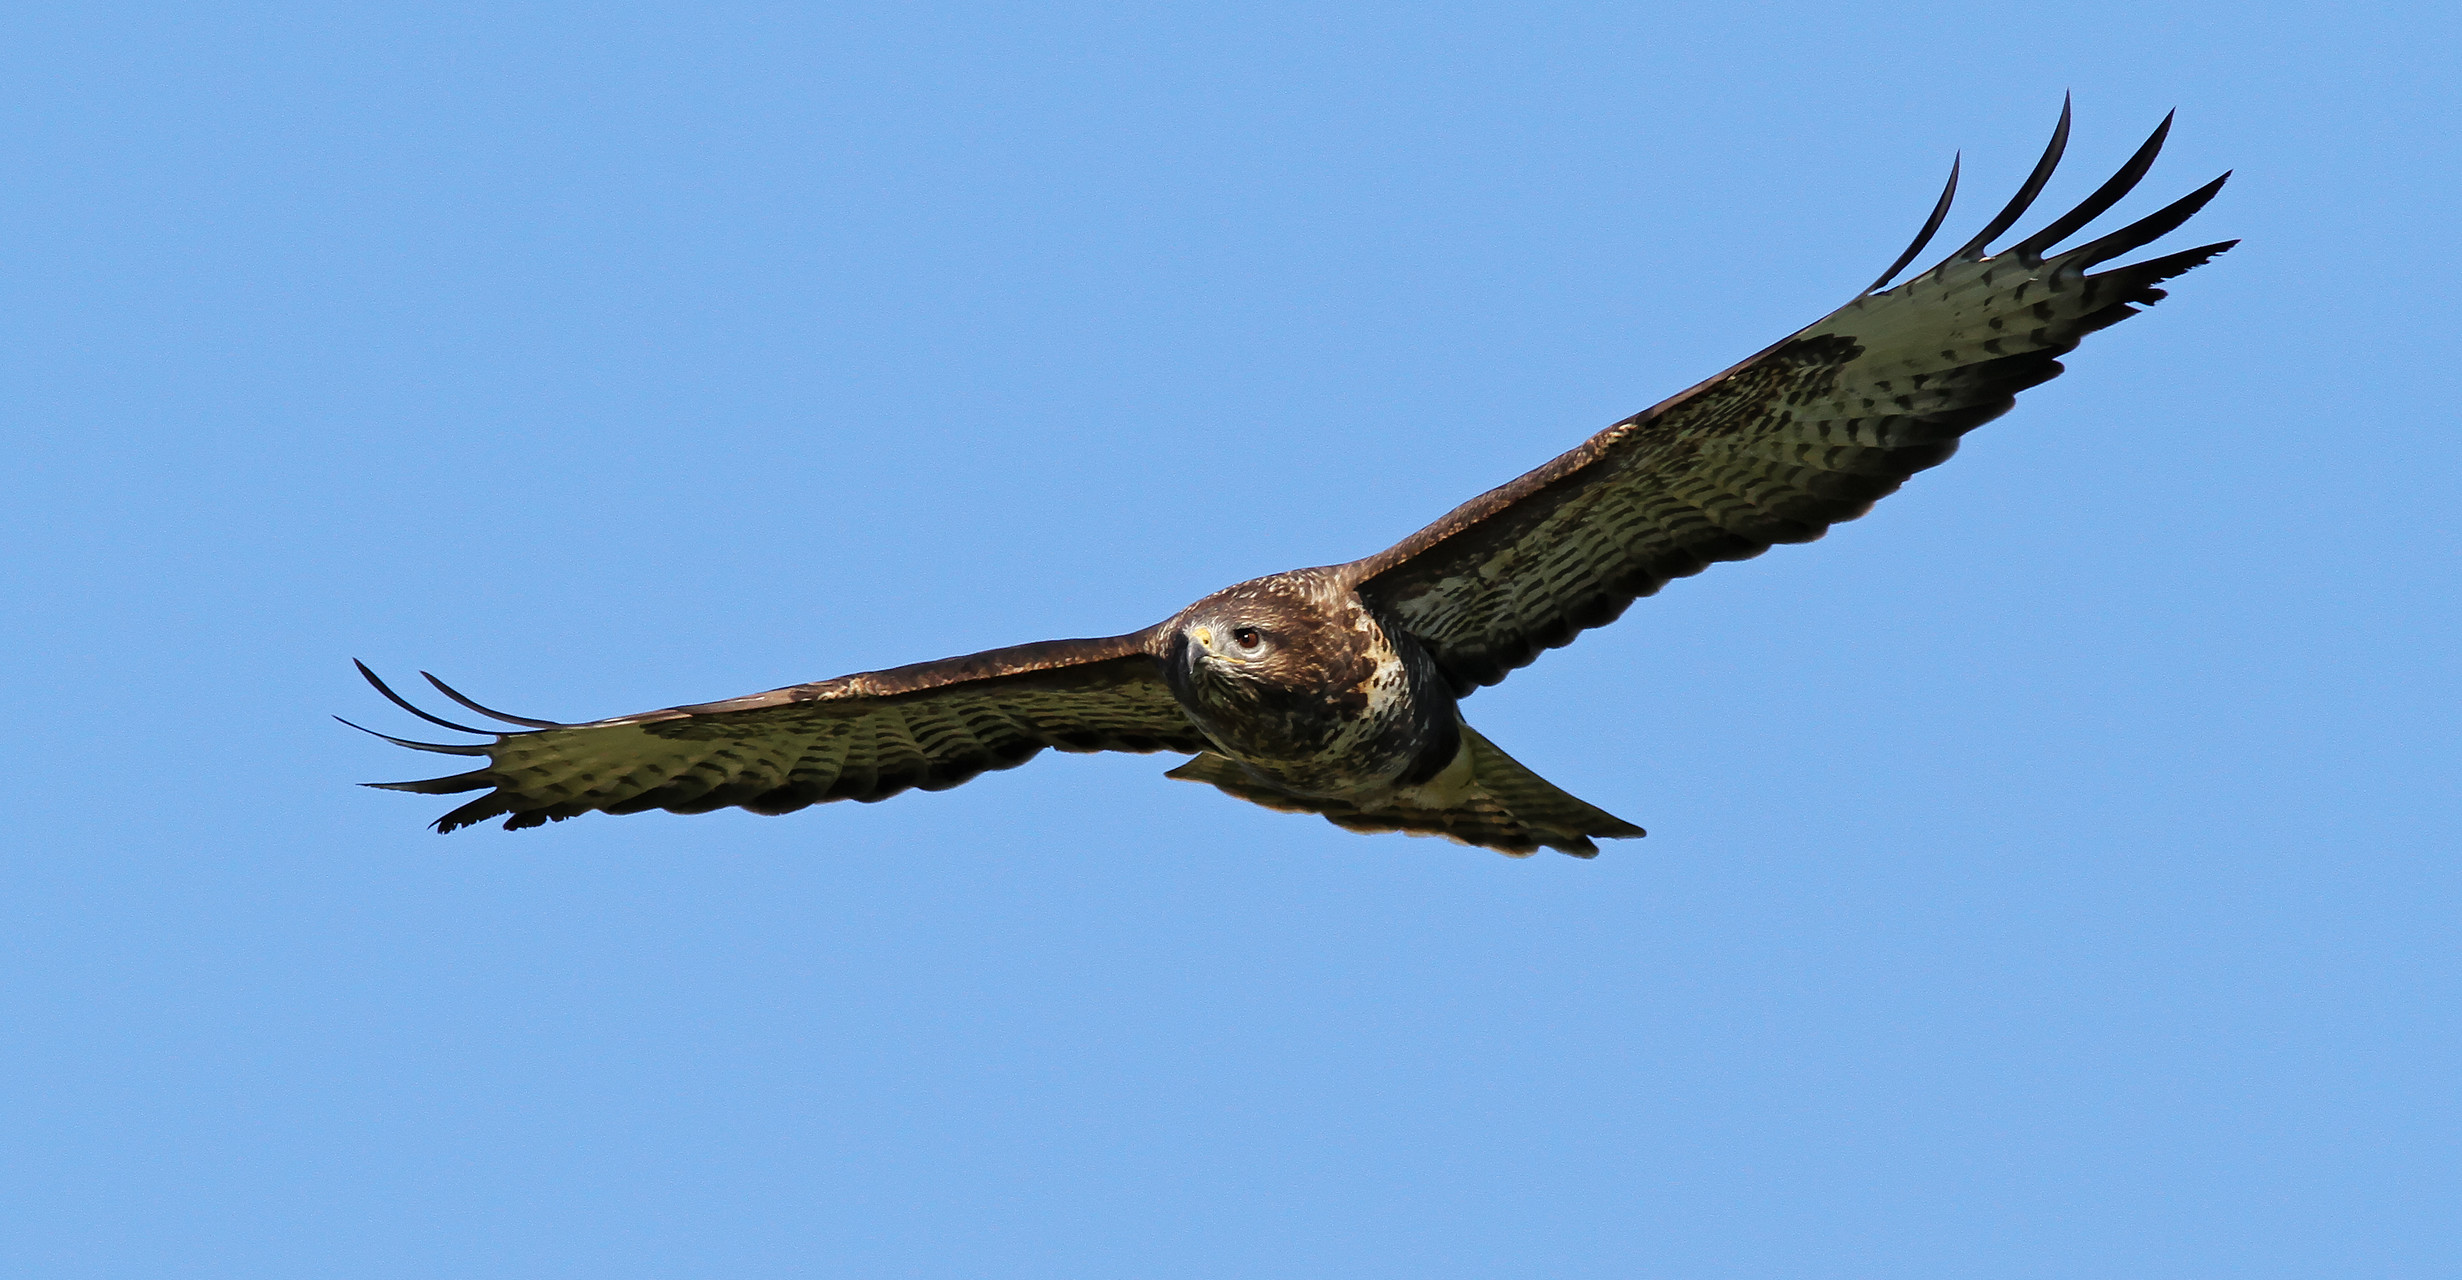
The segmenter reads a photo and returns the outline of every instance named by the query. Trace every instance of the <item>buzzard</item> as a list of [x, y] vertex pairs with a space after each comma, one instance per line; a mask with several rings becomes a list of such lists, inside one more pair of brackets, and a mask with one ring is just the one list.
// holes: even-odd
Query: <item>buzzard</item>
[[1987, 248], [2025, 213], [2054, 170], [2071, 130], [2066, 102], [2051, 142], [2019, 192], [1975, 237], [1932, 269], [1884, 290], [1942, 227], [1957, 186], [1957, 165], [1920, 233], [1874, 285], [1835, 312], [1716, 376], [1611, 426], [1555, 460], [1468, 502], [1387, 550], [1350, 563], [1289, 571], [1220, 589], [1143, 631], [1104, 638], [1046, 641], [594, 722], [566, 724], [493, 712], [428, 675], [441, 694], [514, 730], [474, 729], [422, 711], [359, 665], [379, 693], [423, 720], [489, 740], [468, 744], [388, 741], [484, 763], [449, 777], [371, 785], [424, 794], [485, 793], [436, 820], [440, 833], [501, 816], [510, 830], [595, 811], [696, 813], [734, 806], [773, 815], [832, 800], [876, 801], [911, 788], [942, 790], [1049, 750], [1189, 753], [1193, 758], [1167, 773], [1273, 809], [1316, 813], [1349, 830], [1426, 833], [1519, 856], [1543, 847], [1593, 857], [1596, 837], [1641, 837], [1643, 830], [1547, 783], [1467, 725], [1459, 701], [1681, 576], [1820, 535], [1952, 454], [1961, 435], [2011, 408], [2015, 393], [2055, 377], [2079, 340], [2166, 296], [2157, 284], [2205, 263], [2237, 241], [2208, 244], [2106, 271], [2095, 268], [2175, 230], [2215, 196], [2229, 173], [2140, 220], [2062, 252], [2054, 247], [2121, 200], [2150, 168], [2172, 123], [2169, 116], [2116, 174], [2071, 211], [1997, 254]]

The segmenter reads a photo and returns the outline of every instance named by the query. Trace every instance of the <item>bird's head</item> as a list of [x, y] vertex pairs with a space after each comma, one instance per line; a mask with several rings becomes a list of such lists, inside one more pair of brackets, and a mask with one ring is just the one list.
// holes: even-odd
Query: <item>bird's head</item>
[[1177, 676], [1196, 685], [1210, 685], [1236, 696], [1270, 690], [1323, 692], [1355, 684], [1361, 676], [1361, 660], [1371, 625], [1362, 609], [1318, 580], [1323, 571], [1305, 570], [1240, 584], [1199, 600], [1174, 621], [1173, 664]]

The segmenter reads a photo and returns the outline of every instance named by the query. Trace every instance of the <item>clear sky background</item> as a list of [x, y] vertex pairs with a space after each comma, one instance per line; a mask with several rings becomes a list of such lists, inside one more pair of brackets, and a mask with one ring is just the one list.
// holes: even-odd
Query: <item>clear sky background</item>
[[[2451, 5], [1089, 5], [133, 6], [21, 6], [0, 22], [0, 654], [7, 802], [0, 902], [0, 1272], [47, 1277], [2451, 1276], [2462, 1268], [2457, 674], [2457, 23]], [[325, 717], [416, 731], [351, 672], [430, 670], [516, 712], [589, 719], [1044, 637], [1128, 631], [1234, 579], [1362, 555], [1845, 301], [1905, 242], [1961, 148], [1969, 196], [1941, 243], [1969, 235], [2030, 166], [2068, 89], [2079, 128], [2046, 211], [2083, 196], [2175, 105], [2173, 146], [2124, 217], [2236, 167], [2236, 182], [2174, 245], [2247, 237], [1859, 524], [1685, 581], [1466, 705], [1473, 723], [1547, 777], [1653, 831], [1588, 863], [1349, 833], [1160, 778], [1172, 757], [1049, 757], [951, 792], [774, 817], [654, 815], [435, 837], [440, 801], [355, 788], [436, 768]]]

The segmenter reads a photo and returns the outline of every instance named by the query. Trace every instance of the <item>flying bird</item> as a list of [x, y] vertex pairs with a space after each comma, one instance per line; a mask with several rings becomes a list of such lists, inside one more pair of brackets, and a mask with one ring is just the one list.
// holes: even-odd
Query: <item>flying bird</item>
[[2158, 286], [2237, 244], [2226, 240], [2099, 272], [2094, 269], [2175, 230], [2217, 194], [2229, 173], [2144, 218], [2063, 252], [2054, 248], [2118, 202], [2149, 170], [2172, 124], [2169, 116], [2112, 178], [2071, 211], [1997, 254], [1987, 249], [2028, 210], [2059, 162], [2071, 128], [2066, 102], [2051, 142], [2020, 190], [1982, 231], [1932, 269], [1885, 289], [1942, 227], [1957, 188], [1957, 166], [1916, 239], [1870, 288], [1836, 311], [1714, 377], [1613, 425], [1539, 468], [1470, 501], [1386, 550], [1348, 563], [1279, 573], [1217, 590], [1147, 629], [1115, 637], [1045, 641], [600, 721], [566, 724], [493, 712], [427, 675], [442, 695], [513, 730], [466, 727], [421, 710], [359, 665], [381, 694], [425, 721], [489, 739], [464, 745], [385, 738], [410, 748], [484, 760], [468, 773], [372, 786], [424, 794], [485, 793], [436, 820], [440, 833], [499, 817], [513, 830], [595, 811], [699, 813], [732, 806], [774, 815], [833, 800], [876, 801], [912, 788], [942, 790], [1049, 750], [1189, 753], [1169, 774], [1276, 810], [1315, 813], [1348, 830], [1431, 834], [1521, 857], [1543, 847], [1594, 857], [1597, 838], [1641, 837], [1643, 830], [1544, 781], [1465, 723], [1460, 700], [1684, 575], [1819, 536], [1951, 455], [1963, 434], [2011, 409], [2015, 394], [2057, 376], [2078, 342], [2166, 296]]

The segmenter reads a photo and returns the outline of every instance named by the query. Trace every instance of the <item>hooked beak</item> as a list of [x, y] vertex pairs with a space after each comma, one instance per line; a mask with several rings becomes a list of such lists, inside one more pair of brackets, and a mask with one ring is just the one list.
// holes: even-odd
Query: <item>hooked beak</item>
[[1182, 659], [1187, 670], [1193, 674], [1200, 671], [1219, 671], [1226, 668], [1230, 661], [1216, 647], [1216, 631], [1208, 626], [1192, 626], [1185, 632], [1182, 645]]

